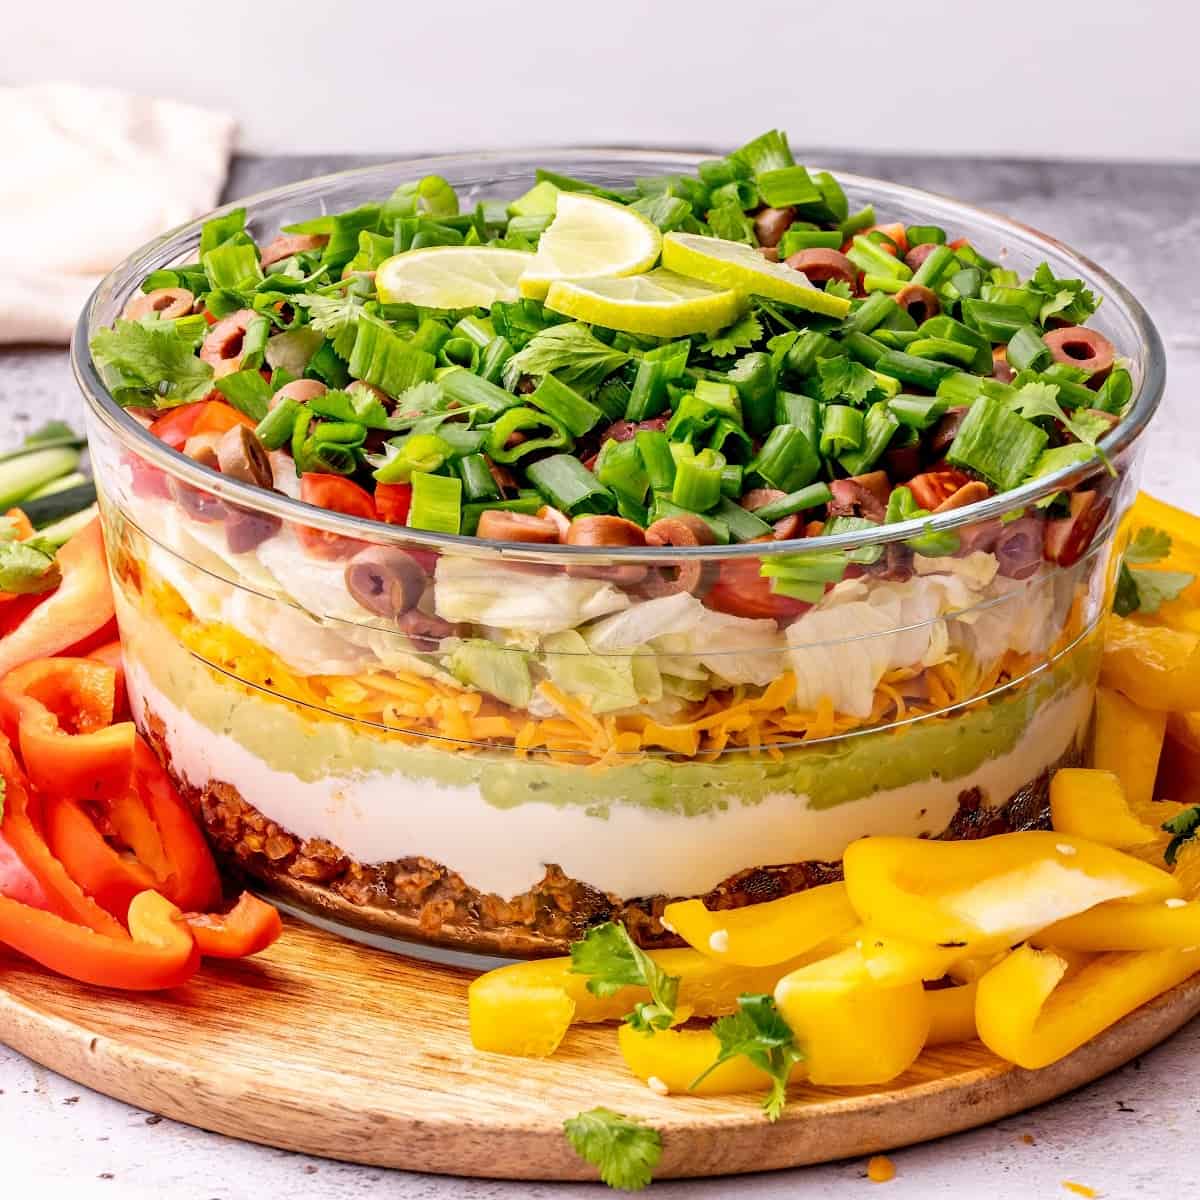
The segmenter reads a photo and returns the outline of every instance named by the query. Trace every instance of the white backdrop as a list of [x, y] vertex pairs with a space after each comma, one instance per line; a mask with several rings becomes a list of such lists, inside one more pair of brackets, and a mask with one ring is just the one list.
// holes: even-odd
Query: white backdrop
[[663, 146], [732, 146], [767, 126], [783, 126], [797, 146], [1053, 157], [1198, 159], [1200, 155], [1200, 8], [1193, 0], [837, 0], [660, 0], [512, 0], [506, 4], [478, 0], [275, 0], [217, 5], [81, 0], [37, 0], [6, 6], [0, 76], [5, 83], [60, 79], [121, 86], [228, 109], [240, 119], [243, 148], [257, 151], [390, 153], [543, 144], [651, 144]]

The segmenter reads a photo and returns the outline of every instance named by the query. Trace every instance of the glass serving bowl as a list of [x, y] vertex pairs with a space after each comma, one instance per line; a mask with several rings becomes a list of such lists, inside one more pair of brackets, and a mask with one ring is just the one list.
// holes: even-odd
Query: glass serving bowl
[[[659, 918], [669, 899], [698, 896], [711, 908], [756, 903], [838, 877], [844, 846], [866, 833], [970, 838], [1046, 822], [1048, 773], [1084, 759], [1098, 661], [1097, 626], [1110, 598], [1119, 520], [1135, 493], [1141, 437], [1163, 394], [1165, 356], [1145, 310], [1106, 272], [1046, 236], [983, 211], [911, 188], [840, 174], [852, 207], [873, 203], [884, 220], [940, 224], [1024, 275], [1042, 261], [1104, 297], [1094, 323], [1128, 360], [1137, 399], [1127, 418], [1102, 442], [1113, 469], [1090, 463], [934, 518], [830, 537], [685, 549], [541, 547], [431, 534], [330, 513], [297, 500], [293, 469], [277, 470], [274, 494], [216, 474], [163, 444], [110, 398], [87, 349], [92, 333], [113, 321], [148, 272], [195, 257], [199, 220], [143, 248], [103, 281], [78, 324], [72, 362], [83, 391], [135, 717], [203, 822], [219, 856], [289, 908], [350, 935], [422, 953], [520, 957], [562, 952], [591, 922], [620, 918], [645, 947], [678, 944]], [[433, 173], [447, 178], [467, 201], [521, 195], [538, 165], [617, 187], [643, 176], [695, 169], [694, 155], [596, 151], [482, 155], [402, 161], [286, 186], [246, 201], [249, 227], [262, 242], [282, 225], [385, 196], [399, 183]], [[380, 564], [397, 548], [415, 557], [427, 577], [419, 604], [399, 618], [371, 610], [346, 583], [351, 562]], [[850, 552], [851, 568], [818, 604], [764, 602], [763, 564], [833, 549]], [[1038, 502], [1064, 490], [1090, 501], [1093, 531], [1064, 548]], [[915, 556], [904, 542], [929, 528], [954, 534], [943, 557]]]

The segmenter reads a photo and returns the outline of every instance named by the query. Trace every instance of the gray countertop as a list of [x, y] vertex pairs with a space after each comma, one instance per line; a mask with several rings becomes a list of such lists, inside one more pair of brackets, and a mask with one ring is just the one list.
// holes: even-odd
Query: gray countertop
[[[1169, 378], [1166, 403], [1149, 442], [1144, 482], [1157, 496], [1200, 511], [1200, 294], [1195, 283], [1200, 269], [1200, 165], [1117, 165], [824, 154], [821, 164], [886, 178], [961, 197], [1050, 232], [1108, 268], [1147, 305], [1168, 346]], [[542, 1198], [601, 1193], [599, 1188], [458, 1180], [356, 1167], [241, 1143], [147, 1114], [83, 1089], [0, 1046], [0, 1143], [5, 1149], [5, 1193], [26, 1180], [82, 1196], [156, 1197], [160, 1200], [224, 1200], [283, 1195], [292, 1200], [343, 1200], [376, 1194], [409, 1198]], [[1089, 1088], [1031, 1112], [973, 1132], [894, 1153], [897, 1176], [882, 1194], [896, 1199], [1069, 1197], [1066, 1180], [1086, 1185], [1106, 1197], [1200, 1197], [1188, 1145], [1200, 1111], [1200, 1023], [1193, 1023], [1168, 1043]], [[0, 443], [13, 443], [33, 424], [57, 415], [79, 420], [79, 402], [62, 349], [0, 349]], [[861, 1159], [754, 1177], [654, 1184], [653, 1194], [662, 1197], [849, 1197], [874, 1193]], [[362, 161], [328, 156], [319, 158], [238, 158], [226, 193], [231, 198]]]

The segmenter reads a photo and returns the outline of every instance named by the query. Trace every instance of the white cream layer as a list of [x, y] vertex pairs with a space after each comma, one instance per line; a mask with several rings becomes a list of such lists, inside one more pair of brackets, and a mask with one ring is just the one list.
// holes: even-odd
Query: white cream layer
[[362, 864], [381, 863], [419, 854], [451, 868], [474, 888], [510, 899], [540, 882], [547, 864], [557, 863], [568, 876], [624, 898], [660, 894], [679, 896], [703, 894], [734, 873], [753, 866], [840, 858], [848, 843], [864, 835], [932, 835], [944, 830], [955, 813], [960, 791], [978, 785], [995, 803], [1005, 799], [1067, 753], [1086, 727], [1092, 701], [1088, 687], [1078, 686], [1042, 706], [1014, 749], [956, 780], [933, 779], [887, 790], [825, 809], [811, 807], [805, 794], [770, 793], [764, 801], [691, 816], [665, 813], [633, 803], [612, 805], [607, 818], [591, 817], [580, 807], [533, 801], [502, 810], [486, 802], [476, 787], [447, 787], [381, 771], [309, 782], [271, 767], [230, 736], [210, 730], [156, 689], [143, 669], [130, 660], [127, 680], [136, 713], [147, 703], [162, 721], [175, 770], [196, 787], [215, 779], [230, 784], [267, 817], [303, 839], [326, 838]]

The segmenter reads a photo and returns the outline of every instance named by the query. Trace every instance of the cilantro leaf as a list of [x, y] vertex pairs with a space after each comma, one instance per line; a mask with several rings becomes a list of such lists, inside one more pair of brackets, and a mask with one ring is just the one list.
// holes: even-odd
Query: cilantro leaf
[[680, 979], [668, 974], [634, 942], [623, 925], [609, 922], [591, 928], [583, 939], [571, 946], [571, 972], [590, 976], [586, 985], [591, 994], [607, 998], [626, 986], [644, 986], [650, 991], [651, 1003], [639, 1002], [625, 1020], [634, 1028], [644, 1032], [668, 1028], [674, 1019]]
[[171, 322], [153, 321], [145, 323], [118, 319], [113, 327], [99, 329], [90, 341], [93, 357], [118, 404], [126, 406], [172, 407], [203, 398], [212, 387], [213, 369], [194, 354], [191, 340], [180, 335]]
[[577, 322], [551, 326], [537, 333], [505, 364], [504, 375], [506, 386], [513, 387], [522, 375], [544, 376], [550, 374], [585, 395], [589, 394], [609, 375], [624, 365], [631, 355], [607, 345], [593, 335], [587, 325]]
[[1111, 427], [1108, 421], [1097, 416], [1089, 416], [1083, 412], [1068, 416], [1058, 400], [1059, 386], [1055, 384], [1038, 381], [1032, 381], [1023, 385], [1018, 391], [1012, 401], [1013, 410], [1026, 419], [1031, 421], [1043, 418], [1049, 418], [1060, 423], [1080, 442], [1088, 446], [1095, 446], [1099, 437]]
[[851, 300], [853, 294], [849, 285], [845, 280], [834, 278], [830, 278], [824, 285], [823, 289], [826, 294], [835, 295], [844, 299]]
[[1150, 527], [1142, 527], [1136, 533], [1126, 548], [1118, 574], [1113, 605], [1114, 612], [1120, 616], [1128, 616], [1136, 612], [1152, 614], [1158, 612], [1163, 603], [1177, 598], [1196, 578], [1191, 573], [1174, 571], [1148, 570], [1136, 564], [1148, 564], [1162, 560], [1170, 554], [1171, 538], [1165, 531]]
[[763, 336], [762, 326], [755, 314], [747, 313], [727, 328], [718, 332], [701, 344], [700, 349], [716, 357], [727, 357], [736, 354], [739, 349], [749, 349]]
[[1127, 563], [1144, 564], [1162, 560], [1170, 554], [1172, 542], [1170, 535], [1166, 531], [1151, 527], [1141, 527], [1134, 534], [1124, 552], [1124, 559]]
[[563, 1126], [566, 1137], [577, 1154], [598, 1169], [603, 1182], [613, 1188], [632, 1191], [641, 1190], [651, 1182], [653, 1169], [659, 1164], [662, 1151], [661, 1137], [658, 1131], [608, 1108], [596, 1107], [564, 1121]]
[[1167, 865], [1171, 866], [1175, 864], [1178, 852], [1184, 844], [1195, 838], [1200, 828], [1200, 805], [1194, 805], [1178, 814], [1162, 824], [1161, 829], [1173, 835], [1164, 852], [1164, 859]]
[[1057, 279], [1048, 264], [1043, 262], [1037, 268], [1026, 286], [1043, 297], [1044, 301], [1039, 312], [1039, 321], [1043, 326], [1051, 316], [1057, 316], [1069, 324], [1082, 324], [1098, 307], [1099, 301], [1080, 279]]
[[0, 591], [13, 594], [38, 594], [54, 589], [61, 581], [61, 574], [54, 557], [53, 548], [39, 546], [36, 541], [21, 541], [10, 540], [0, 543]]
[[724, 204], [707, 211], [706, 221], [714, 236], [725, 240], [738, 242], [753, 246], [757, 245], [752, 223], [740, 207], [735, 204]]
[[717, 1059], [690, 1085], [693, 1089], [710, 1073], [723, 1063], [739, 1055], [744, 1056], [771, 1077], [771, 1086], [763, 1104], [768, 1120], [778, 1120], [786, 1101], [786, 1092], [791, 1068], [805, 1057], [795, 1044], [793, 1032], [777, 1009], [771, 996], [763, 994], [745, 994], [738, 998], [738, 1011], [715, 1022], [711, 1029], [721, 1046]]
[[820, 360], [817, 364], [819, 379], [820, 398], [829, 403], [841, 401], [856, 405], [868, 404], [881, 397], [882, 393], [873, 374], [866, 368], [845, 355]]

